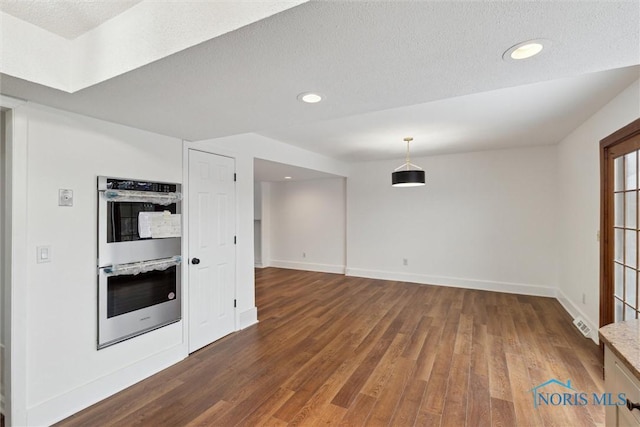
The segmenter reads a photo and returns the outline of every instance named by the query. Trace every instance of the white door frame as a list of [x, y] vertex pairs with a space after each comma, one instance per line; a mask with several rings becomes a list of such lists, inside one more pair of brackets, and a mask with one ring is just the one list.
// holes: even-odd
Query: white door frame
[[2, 180], [6, 185], [4, 218], [5, 222], [5, 232], [3, 272], [2, 282], [4, 287], [3, 327], [6, 341], [4, 365], [5, 380], [4, 412], [6, 425], [27, 425], [27, 371], [26, 367], [27, 351], [27, 294], [26, 290], [27, 276], [27, 198], [28, 115], [26, 108], [22, 107], [26, 101], [0, 95], [0, 107], [7, 109], [6, 122], [7, 127], [4, 176]]
[[[186, 353], [189, 354], [189, 326], [190, 321], [189, 302], [190, 294], [189, 289], [188, 264], [191, 257], [189, 250], [189, 200], [185, 200], [182, 207], [183, 229], [182, 247], [183, 261], [185, 266], [182, 270], [182, 309], [183, 329], [184, 345]], [[183, 143], [183, 180], [182, 189], [183, 195], [189, 195], [189, 151], [192, 150], [227, 157], [234, 159], [237, 169], [237, 161], [236, 154], [223, 150], [217, 150], [208, 149], [185, 140]], [[239, 235], [237, 228], [239, 223], [238, 211], [238, 195], [236, 186], [235, 190], [235, 210], [234, 208], [235, 235]], [[237, 300], [237, 284], [238, 276], [237, 271], [238, 267], [237, 246], [236, 247], [234, 285], [233, 294]], [[239, 330], [239, 322], [238, 307], [234, 308], [234, 331]]]

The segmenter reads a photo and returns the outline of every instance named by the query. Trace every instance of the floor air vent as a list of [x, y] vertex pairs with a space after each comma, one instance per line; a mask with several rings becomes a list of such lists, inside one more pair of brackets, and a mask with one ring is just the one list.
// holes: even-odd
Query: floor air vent
[[573, 321], [573, 323], [585, 337], [589, 337], [591, 330], [591, 328], [586, 324], [582, 318], [578, 317]]

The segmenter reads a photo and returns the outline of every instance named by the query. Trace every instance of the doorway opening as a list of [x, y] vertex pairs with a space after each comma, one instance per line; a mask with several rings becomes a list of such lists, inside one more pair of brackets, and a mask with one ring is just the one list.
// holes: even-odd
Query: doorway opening
[[346, 265], [346, 178], [338, 175], [276, 162], [254, 158], [254, 259], [256, 268], [273, 266], [283, 268], [344, 274]]

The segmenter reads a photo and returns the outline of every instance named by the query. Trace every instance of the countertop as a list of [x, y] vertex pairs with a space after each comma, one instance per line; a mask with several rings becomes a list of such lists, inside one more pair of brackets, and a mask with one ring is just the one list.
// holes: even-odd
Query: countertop
[[640, 319], [632, 320], [614, 323], [602, 327], [599, 331], [599, 337], [636, 377], [640, 382]]

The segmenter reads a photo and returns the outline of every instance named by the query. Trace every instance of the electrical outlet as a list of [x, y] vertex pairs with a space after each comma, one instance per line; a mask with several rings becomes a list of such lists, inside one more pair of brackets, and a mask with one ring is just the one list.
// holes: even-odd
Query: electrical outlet
[[403, 258], [403, 264], [404, 266], [408, 266], [408, 260], [407, 258]]
[[303, 258], [306, 258], [306, 252], [303, 252], [302, 255]]

